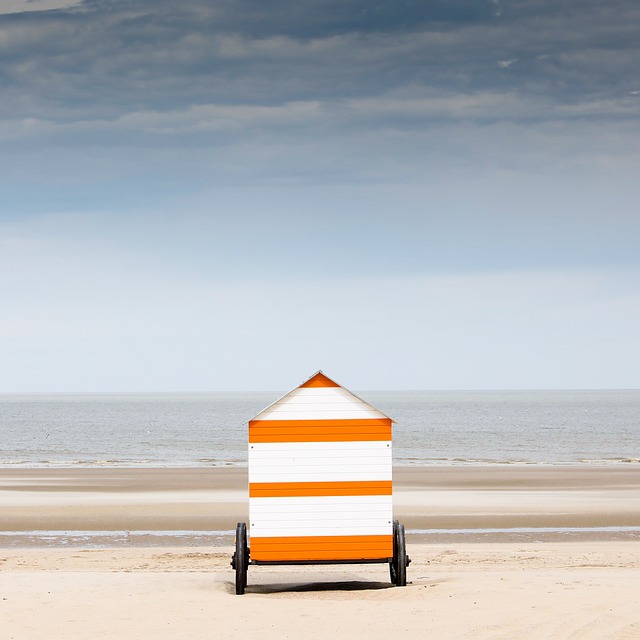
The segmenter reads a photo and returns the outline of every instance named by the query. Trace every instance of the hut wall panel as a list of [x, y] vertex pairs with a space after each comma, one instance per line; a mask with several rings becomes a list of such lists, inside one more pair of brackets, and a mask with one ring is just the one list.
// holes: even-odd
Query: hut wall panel
[[[298, 407], [285, 410], [281, 410], [276, 413], [265, 416], [261, 416], [253, 422], [264, 423], [282, 421], [292, 421], [321, 420], [325, 421], [336, 420], [363, 420], [384, 421], [377, 412], [369, 411], [365, 411], [335, 410], [329, 407], [324, 406], [314, 411], [305, 411]], [[387, 423], [391, 421], [386, 419]]]
[[287, 408], [295, 407], [300, 408], [308, 407], [312, 405], [321, 406], [325, 409], [328, 407], [335, 408], [339, 407], [348, 408], [353, 411], [363, 409], [370, 411], [376, 411], [371, 408], [367, 408], [364, 404], [348, 394], [337, 389], [331, 390], [317, 389], [299, 390], [304, 393], [292, 394], [287, 400]]
[[345, 441], [343, 442], [312, 442], [303, 444], [295, 442], [269, 443], [260, 443], [250, 446], [249, 451], [250, 460], [254, 462], [262, 458], [275, 458], [283, 455], [293, 457], [321, 457], [326, 455], [337, 456], [370, 456], [389, 455], [391, 447], [391, 441], [365, 441], [359, 442]]
[[325, 442], [355, 442], [378, 441], [390, 442], [392, 438], [391, 422], [387, 419], [371, 418], [349, 420], [325, 420], [321, 419], [297, 420], [254, 420], [249, 423], [249, 444], [266, 443]]
[[366, 522], [361, 521], [357, 523], [357, 527], [354, 523], [347, 522], [344, 526], [338, 524], [322, 526], [317, 524], [301, 522], [294, 518], [290, 521], [280, 520], [277, 526], [271, 527], [262, 523], [253, 530], [252, 537], [264, 538], [269, 537], [279, 537], [294, 536], [298, 537], [313, 536], [340, 536], [357, 535], [361, 536], [374, 535], [381, 535], [388, 534], [388, 528], [384, 526], [373, 524], [368, 525]]
[[351, 467], [346, 466], [340, 468], [318, 459], [315, 463], [309, 462], [306, 469], [301, 465], [295, 468], [265, 469], [256, 468], [252, 470], [250, 483], [299, 482], [328, 482], [335, 481], [340, 482], [363, 481], [371, 480], [376, 481], [382, 479], [391, 481], [391, 472], [386, 469], [386, 463], [375, 465], [355, 465]]
[[297, 482], [314, 481], [320, 482], [343, 481], [392, 480], [392, 458], [391, 443], [387, 441], [365, 441], [361, 442], [260, 443], [252, 444], [249, 449], [249, 483]]
[[311, 512], [316, 509], [325, 511], [329, 508], [348, 511], [353, 508], [361, 510], [371, 507], [386, 509], [385, 515], [391, 513], [392, 505], [392, 495], [379, 496], [359, 495], [353, 495], [345, 498], [337, 499], [331, 496], [323, 496], [291, 498], [284, 501], [280, 498], [268, 497], [252, 500], [252, 507], [270, 512], [281, 509], [284, 503], [288, 511], [294, 509]]
[[280, 498], [303, 497], [341, 496], [383, 496], [392, 494], [392, 481], [369, 480], [365, 481], [357, 480], [358, 481], [297, 482], [253, 483], [249, 484], [249, 493], [251, 498]]
[[268, 561], [343, 560], [392, 558], [393, 554], [393, 537], [390, 533], [385, 535], [349, 536], [311, 536], [295, 537], [291, 536], [281, 537], [253, 537], [251, 541], [251, 555], [255, 560]]
[[[285, 420], [288, 419], [315, 419], [322, 418], [322, 414], [326, 413], [330, 419], [348, 419], [352, 418], [359, 419], [370, 418], [379, 419], [378, 413], [374, 411], [369, 411], [355, 408], [350, 404], [346, 402], [333, 402], [331, 403], [316, 403], [296, 404], [288, 407], [280, 411], [278, 417], [273, 419]], [[296, 415], [292, 416], [287, 414], [299, 414], [304, 414], [301, 418]], [[342, 413], [346, 414], [344, 417], [335, 415], [337, 413]], [[267, 416], [264, 420], [269, 420]]]
[[345, 535], [377, 535], [392, 534], [392, 495], [372, 496], [335, 496], [280, 498], [250, 498], [250, 508], [251, 536], [262, 537]]
[[[330, 403], [333, 402], [347, 402], [358, 407], [365, 407], [371, 410], [378, 411], [366, 403], [349, 391], [342, 387], [338, 387], [318, 388], [309, 388], [301, 387], [290, 392], [286, 398], [286, 404], [297, 403], [302, 404], [316, 402]], [[271, 406], [276, 406], [280, 401]]]

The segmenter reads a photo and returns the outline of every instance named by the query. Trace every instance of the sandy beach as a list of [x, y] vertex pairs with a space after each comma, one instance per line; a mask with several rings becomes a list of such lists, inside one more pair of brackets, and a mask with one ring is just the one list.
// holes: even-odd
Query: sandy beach
[[[179, 531], [222, 532], [234, 529], [236, 522], [248, 520], [247, 471], [241, 468], [108, 468], [8, 469], [0, 469], [0, 532], [51, 531]], [[394, 473], [394, 513], [411, 531], [526, 527], [533, 528], [550, 527], [575, 528], [640, 526], [640, 465], [598, 466], [480, 466], [395, 468]], [[441, 535], [436, 539], [430, 537], [428, 541], [447, 541]]]
[[[595, 467], [543, 467], [533, 466], [401, 468], [394, 471], [394, 514], [409, 528], [408, 551], [412, 560], [405, 589], [389, 585], [387, 565], [304, 567], [250, 567], [247, 594], [234, 596], [229, 532], [238, 520], [247, 520], [246, 469], [1, 469], [0, 474], [0, 623], [5, 638], [233, 638], [255, 633], [268, 638], [309, 637], [389, 638], [398, 634], [450, 638], [640, 638], [640, 614], [637, 606], [640, 578], [640, 467], [622, 465]], [[86, 540], [73, 532], [95, 532]]]

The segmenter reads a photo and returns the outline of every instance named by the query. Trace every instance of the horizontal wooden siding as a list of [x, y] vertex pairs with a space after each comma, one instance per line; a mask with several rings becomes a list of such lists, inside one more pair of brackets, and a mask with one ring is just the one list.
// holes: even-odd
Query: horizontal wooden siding
[[260, 561], [366, 560], [390, 558], [393, 554], [392, 527], [392, 451], [391, 446], [392, 420], [322, 374], [318, 375], [280, 399], [249, 422], [250, 543], [252, 560]]
[[393, 554], [393, 543], [392, 535], [368, 535], [364, 536], [352, 535], [345, 536], [257, 537], [251, 536], [251, 557], [256, 560], [263, 561], [312, 561], [335, 560], [366, 560], [391, 558]]

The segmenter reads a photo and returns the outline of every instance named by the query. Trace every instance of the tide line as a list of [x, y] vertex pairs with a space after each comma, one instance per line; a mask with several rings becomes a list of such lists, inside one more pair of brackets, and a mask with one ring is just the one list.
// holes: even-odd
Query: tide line
[[[223, 538], [235, 535], [235, 530], [134, 530], [128, 531], [120, 530], [92, 530], [88, 531], [78, 530], [58, 530], [0, 531], [0, 538], [36, 538], [45, 540], [62, 539], [82, 539], [109, 538], [123, 540], [145, 537], [170, 538]], [[640, 533], [640, 526], [594, 526], [592, 527], [531, 527], [489, 528], [449, 528], [427, 529], [406, 529], [407, 535], [425, 535], [458, 534], [463, 535], [486, 534], [525, 534], [548, 533]]]
[[503, 533], [508, 534], [512, 533], [516, 534], [539, 533], [621, 533], [636, 532], [640, 533], [640, 526], [596, 526], [592, 527], [523, 527], [501, 528], [467, 528], [445, 529], [411, 529], [407, 530], [407, 534], [421, 535], [452, 534], [470, 535], [477, 534], [498, 534]]

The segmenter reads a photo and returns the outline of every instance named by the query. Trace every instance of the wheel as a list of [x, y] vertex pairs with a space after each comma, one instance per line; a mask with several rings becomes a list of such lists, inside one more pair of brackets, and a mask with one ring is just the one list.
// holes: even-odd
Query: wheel
[[405, 532], [404, 525], [399, 524], [397, 531], [397, 560], [396, 585], [399, 586], [406, 586], [406, 570], [408, 562], [406, 553], [405, 536]]
[[249, 555], [249, 551], [247, 543], [246, 523], [238, 523], [236, 528], [235, 551], [232, 561], [232, 566], [235, 570], [235, 591], [238, 596], [244, 594], [247, 583], [247, 578]]
[[394, 519], [393, 524], [393, 557], [389, 563], [390, 576], [390, 580], [393, 585], [397, 584], [397, 529], [399, 525], [399, 521]]
[[249, 555], [247, 541], [246, 523], [238, 523], [236, 528], [235, 547], [235, 552], [233, 556], [231, 564], [235, 571], [235, 591], [237, 595], [243, 595], [247, 584], [247, 576]]
[[391, 582], [397, 586], [406, 586], [406, 569], [410, 561], [406, 554], [405, 534], [404, 525], [403, 526], [396, 519], [393, 523], [393, 558], [390, 564], [390, 574]]

